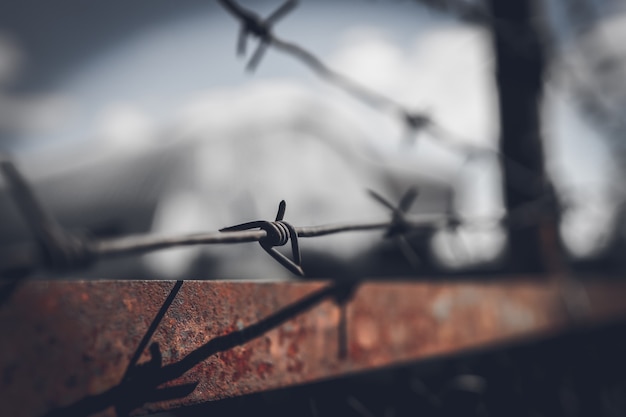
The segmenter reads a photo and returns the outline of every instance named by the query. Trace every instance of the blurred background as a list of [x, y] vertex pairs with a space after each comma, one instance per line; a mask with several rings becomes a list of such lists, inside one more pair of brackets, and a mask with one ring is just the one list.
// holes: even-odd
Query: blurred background
[[[381, 239], [381, 233], [348, 234], [306, 240], [302, 244], [304, 266], [310, 276], [432, 275], [500, 269], [507, 263], [507, 233], [497, 222], [511, 205], [498, 154], [489, 151], [476, 158], [425, 131], [411, 131], [402, 120], [320, 79], [297, 59], [270, 49], [254, 73], [245, 71], [246, 60], [234, 54], [239, 23], [215, 2], [150, 0], [94, 2], [67, 0], [42, 3], [28, 0], [0, 4], [0, 150], [13, 156], [43, 202], [64, 226], [104, 238], [139, 233], [166, 235], [207, 231], [251, 220], [273, 218], [280, 199], [287, 200], [287, 220], [299, 226], [386, 218], [390, 214], [364, 192], [372, 188], [396, 202], [411, 185], [420, 190], [414, 213], [454, 213], [466, 220], [456, 231], [440, 230], [411, 238], [421, 264], [413, 269], [392, 243]], [[545, 156], [546, 170], [560, 203], [557, 224], [568, 259], [581, 270], [621, 270], [625, 228], [623, 175], [625, 167], [624, 127], [626, 52], [621, 40], [626, 31], [623, 0], [551, 0], [535, 4], [530, 14], [470, 0], [377, 1], [345, 0], [340, 2], [304, 1], [275, 27], [276, 35], [301, 45], [337, 71], [417, 112], [425, 113], [463, 146], [498, 150], [515, 124], [502, 127], [503, 86], [525, 86], [523, 73], [503, 80], [498, 42], [505, 42], [504, 50], [541, 51], [537, 69], [541, 77], [534, 104], [541, 117], [534, 127]], [[253, 244], [178, 249], [106, 262], [76, 276], [108, 278], [289, 278], [289, 274]], [[0, 246], [4, 248], [32, 239], [4, 185], [0, 182]], [[275, 1], [241, 2], [265, 17], [281, 4]], [[522, 127], [517, 150], [524, 154]], [[540, 168], [533, 175], [544, 178]]]
[[[0, 3], [0, 152], [13, 157], [41, 200], [63, 226], [101, 239], [137, 234], [171, 235], [209, 231], [252, 220], [273, 219], [280, 200], [287, 200], [286, 219], [296, 226], [388, 219], [391, 213], [366, 194], [370, 188], [396, 202], [413, 185], [420, 191], [410, 214], [441, 214], [461, 217], [458, 228], [431, 229], [408, 237], [420, 263], [412, 266], [392, 240], [382, 239], [383, 232], [353, 233], [301, 240], [304, 269], [310, 277], [429, 277], [563, 271], [619, 276], [625, 269], [626, 220], [624, 176], [626, 169], [626, 82], [626, 3], [622, 0], [530, 0], [300, 1], [297, 8], [275, 25], [275, 35], [303, 46], [337, 72], [419, 114], [428, 115], [437, 129], [417, 129], [397, 114], [347, 92], [315, 74], [299, 60], [270, 48], [254, 72], [245, 70], [248, 57], [236, 57], [239, 23], [216, 2], [195, 0], [110, 0], [105, 2], [24, 0]], [[594, 331], [427, 361], [370, 374], [177, 410], [175, 415], [238, 414], [383, 416], [412, 415], [626, 416], [625, 339], [624, 324]], [[253, 244], [183, 248], [100, 262], [90, 270], [64, 273], [63, 278], [291, 279], [290, 273]], [[0, 177], [0, 254], [34, 240]], [[278, 1], [240, 1], [263, 17], [280, 5]]]

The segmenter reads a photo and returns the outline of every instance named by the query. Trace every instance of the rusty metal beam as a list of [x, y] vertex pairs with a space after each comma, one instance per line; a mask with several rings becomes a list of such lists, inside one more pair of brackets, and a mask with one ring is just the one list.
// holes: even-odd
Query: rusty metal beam
[[526, 282], [504, 284], [379, 282], [361, 284], [356, 288], [323, 282], [293, 283], [132, 281], [38, 282], [23, 283], [0, 309], [0, 404], [4, 414], [13, 416], [136, 415], [318, 380], [390, 365], [563, 331], [572, 327], [596, 323], [626, 316], [626, 284], [605, 282], [546, 284]]

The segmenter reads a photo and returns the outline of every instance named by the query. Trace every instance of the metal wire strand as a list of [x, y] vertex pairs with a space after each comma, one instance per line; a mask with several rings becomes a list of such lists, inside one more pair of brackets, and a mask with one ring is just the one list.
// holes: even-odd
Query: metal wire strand
[[[281, 201], [275, 221], [260, 220], [225, 228], [218, 232], [197, 233], [177, 236], [165, 236], [141, 235], [102, 240], [90, 239], [75, 234], [62, 228], [37, 199], [27, 182], [10, 159], [3, 156], [1, 164], [2, 172], [14, 191], [13, 196], [22, 214], [33, 230], [36, 240], [50, 228], [48, 224], [53, 224], [57, 234], [68, 240], [52, 241], [52, 250], [62, 254], [67, 253], [66, 241], [76, 242], [76, 247], [87, 248], [90, 262], [85, 262], [84, 257], [64, 256], [61, 262], [52, 262], [47, 254], [48, 249], [42, 245], [16, 247], [0, 255], [0, 276], [7, 277], [17, 274], [25, 276], [38, 269], [47, 269], [67, 271], [81, 269], [100, 259], [141, 254], [175, 247], [218, 244], [235, 244], [249, 242], [258, 242], [277, 261], [296, 275], [304, 275], [301, 265], [301, 254], [297, 238], [309, 238], [349, 232], [382, 230], [397, 236], [419, 230], [433, 230], [446, 227], [451, 221], [444, 215], [422, 215], [409, 218], [405, 213], [417, 195], [416, 189], [409, 190], [401, 200], [397, 207], [377, 193], [370, 191], [372, 196], [392, 211], [391, 219], [386, 221], [353, 222], [325, 225], [302, 227], [294, 226], [284, 220], [286, 203]], [[286, 244], [291, 241], [292, 255], [291, 259], [274, 248]]]

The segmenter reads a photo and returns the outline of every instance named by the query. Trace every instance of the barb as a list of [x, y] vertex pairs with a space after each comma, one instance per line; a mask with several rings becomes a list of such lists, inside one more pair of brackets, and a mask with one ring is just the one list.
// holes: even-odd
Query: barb
[[273, 25], [296, 7], [297, 1], [293, 0], [289, 0], [284, 3], [267, 18], [263, 19], [253, 12], [243, 8], [235, 2], [224, 0], [217, 1], [230, 13], [241, 21], [241, 26], [237, 42], [237, 54], [241, 56], [245, 55], [247, 47], [247, 40], [250, 35], [253, 35], [260, 39], [256, 50], [253, 54], [246, 67], [247, 71], [254, 71], [260, 62], [273, 38], [271, 31]]
[[[286, 203], [283, 199], [279, 205], [278, 213], [274, 222], [262, 221], [257, 221], [245, 223], [221, 229], [220, 232], [235, 231], [243, 231], [253, 229], [258, 229], [266, 232], [266, 236], [260, 239], [259, 242], [262, 248], [284, 267], [293, 273], [300, 276], [304, 276], [304, 272], [301, 266], [301, 256], [298, 241], [298, 234], [295, 228], [290, 224], [283, 220], [286, 208]], [[291, 239], [292, 253], [293, 260], [278, 252], [275, 247], [284, 245]]]
[[273, 34], [272, 29], [273, 24], [297, 6], [297, 1], [289, 0], [265, 20], [261, 19], [257, 14], [241, 6], [233, 0], [218, 0], [218, 3], [240, 22], [241, 26], [238, 43], [238, 51], [241, 55], [245, 50], [246, 40], [249, 35], [255, 35], [260, 41], [259, 47], [246, 67], [249, 70], [254, 70], [261, 59], [255, 56], [263, 55], [264, 51], [258, 52], [262, 44], [264, 48], [271, 46], [280, 51], [297, 58], [319, 76], [347, 92], [369, 103], [374, 106], [388, 109], [403, 117], [411, 112], [406, 110], [402, 105], [390, 98], [376, 92], [331, 69], [319, 58], [304, 48], [294, 43], [281, 39]]
[[[412, 268], [417, 269], [420, 263], [419, 256], [408, 241], [405, 236], [412, 229], [406, 218], [406, 214], [419, 194], [415, 188], [410, 188], [401, 199], [397, 206], [395, 206], [379, 194], [372, 190], [368, 190], [370, 195], [381, 204], [392, 211], [392, 217], [390, 225], [384, 235], [385, 238], [393, 238], [397, 246]], [[431, 233], [432, 226], [427, 229]]]

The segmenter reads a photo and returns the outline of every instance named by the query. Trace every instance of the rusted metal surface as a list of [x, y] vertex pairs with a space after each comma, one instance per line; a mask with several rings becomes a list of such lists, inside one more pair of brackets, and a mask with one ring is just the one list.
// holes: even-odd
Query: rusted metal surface
[[[457, 283], [364, 283], [358, 286], [345, 306], [345, 353], [340, 355], [340, 308], [336, 301], [338, 294], [325, 282], [293, 283], [211, 282], [187, 281], [178, 286], [172, 281], [94, 281], [88, 282], [29, 282], [20, 287], [0, 310], [0, 402], [4, 414], [14, 416], [71, 415], [115, 415], [124, 411], [135, 415], [307, 382], [404, 362], [558, 331], [584, 323], [621, 317], [626, 314], [626, 284], [612, 282], [570, 285], [527, 283], [495, 284]], [[566, 302], [574, 293], [579, 300], [576, 310]], [[137, 356], [139, 367], [130, 366], [138, 347], [142, 348]]]

